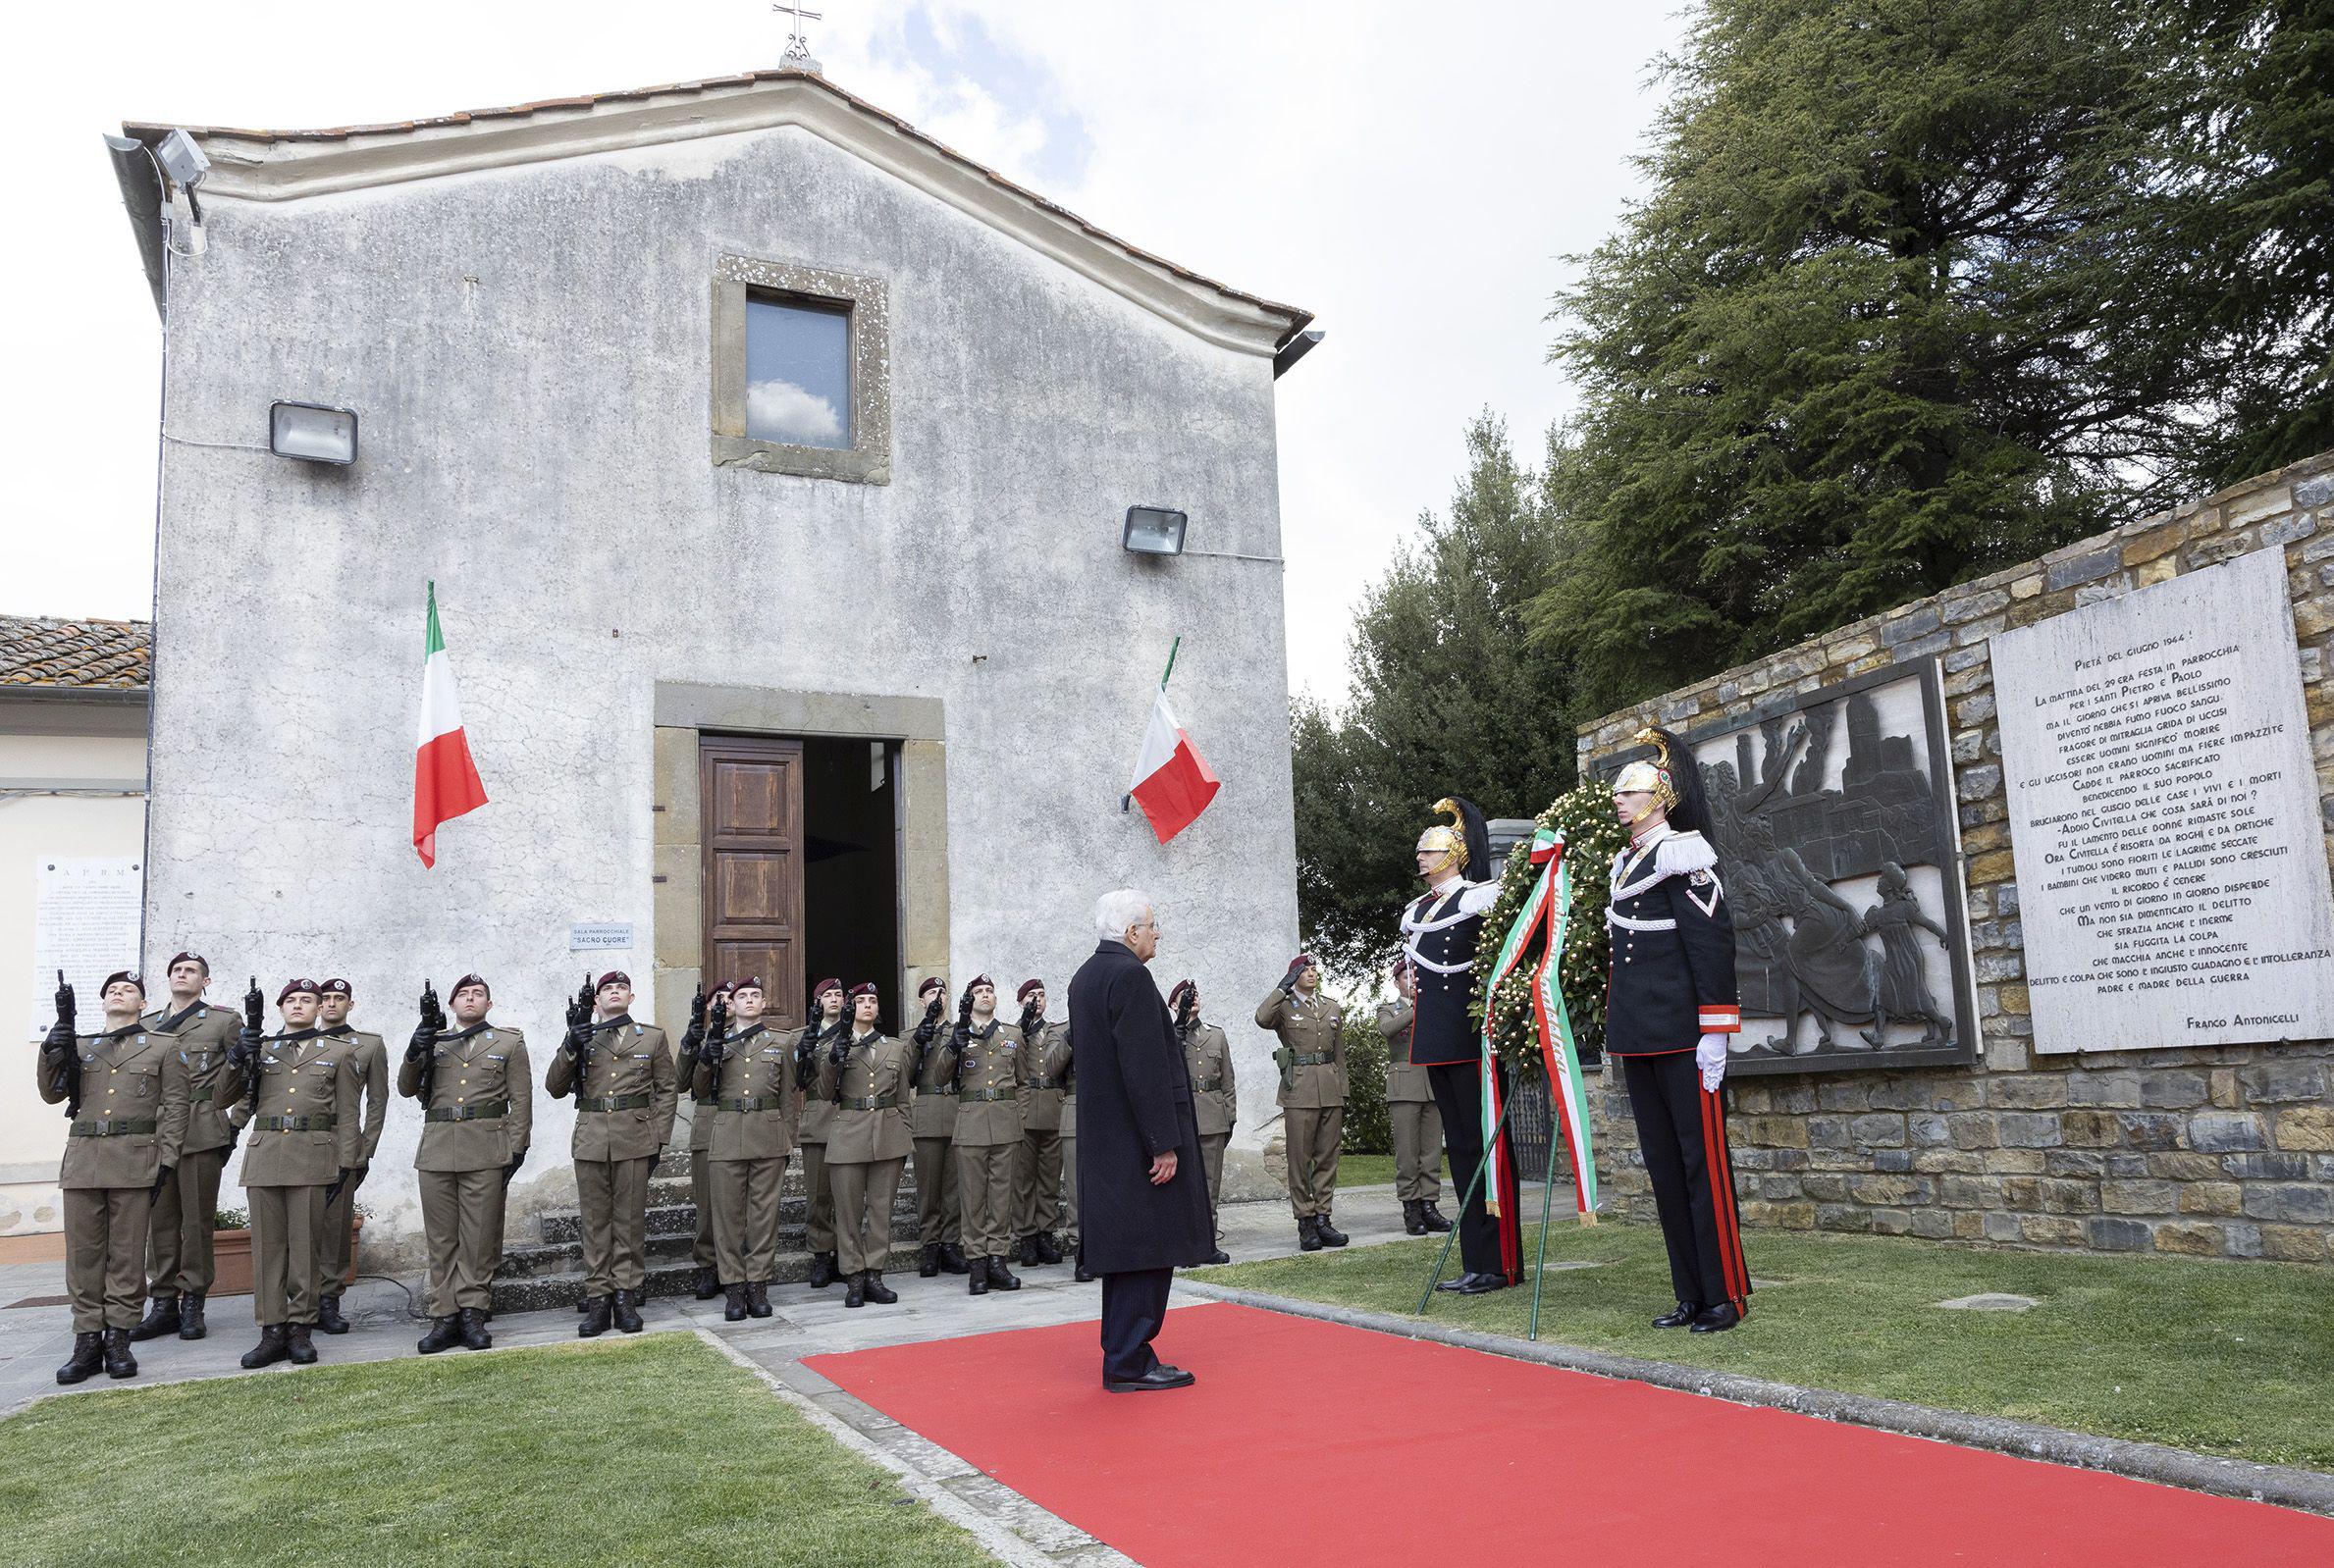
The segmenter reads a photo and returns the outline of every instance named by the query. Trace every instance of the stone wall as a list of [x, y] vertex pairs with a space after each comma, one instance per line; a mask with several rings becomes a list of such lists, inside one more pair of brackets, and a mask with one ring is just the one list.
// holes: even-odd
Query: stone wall
[[[1582, 727], [1582, 764], [1624, 748], [1646, 722], [1690, 728], [1858, 674], [1935, 655], [1941, 663], [1958, 798], [1964, 879], [1983, 1042], [1982, 1060], [1970, 1067], [1740, 1078], [1732, 1089], [1729, 1122], [1741, 1214], [1746, 1225], [1922, 1236], [2018, 1245], [2321, 1262], [2334, 1250], [2334, 1042], [2043, 1056], [2034, 1050], [1989, 654], [1993, 635], [2263, 549], [2284, 551], [2321, 803], [2334, 823], [2334, 685], [2325, 678], [2334, 630], [2334, 456], [2331, 452], [1873, 618]], [[1597, 1107], [1607, 1193], [1625, 1214], [1651, 1219], [1652, 1204], [1619, 1076], [1609, 1069]]]

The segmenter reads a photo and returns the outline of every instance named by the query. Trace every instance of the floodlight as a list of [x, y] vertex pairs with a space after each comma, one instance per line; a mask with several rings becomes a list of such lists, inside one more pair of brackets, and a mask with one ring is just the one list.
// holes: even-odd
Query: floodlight
[[204, 177], [210, 166], [209, 160], [191, 135], [183, 129], [174, 129], [156, 145], [155, 154], [164, 172], [172, 182], [190, 191]]
[[1146, 505], [1133, 505], [1127, 510], [1122, 543], [1125, 549], [1131, 552], [1157, 555], [1176, 555], [1182, 553], [1188, 518], [1184, 511]]
[[353, 410], [310, 403], [279, 400], [271, 404], [270, 448], [275, 454], [301, 460], [345, 465], [353, 463], [356, 457], [358, 418]]

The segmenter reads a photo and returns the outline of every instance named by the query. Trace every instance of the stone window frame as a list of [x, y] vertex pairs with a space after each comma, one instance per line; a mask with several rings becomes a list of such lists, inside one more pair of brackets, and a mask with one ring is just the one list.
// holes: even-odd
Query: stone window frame
[[[712, 352], [711, 445], [714, 465], [855, 483], [889, 484], [891, 475], [890, 330], [885, 280], [801, 264], [723, 253], [716, 257], [712, 276]], [[847, 308], [850, 334], [852, 446], [833, 448], [756, 440], [746, 434], [746, 304], [749, 293], [757, 291]]]

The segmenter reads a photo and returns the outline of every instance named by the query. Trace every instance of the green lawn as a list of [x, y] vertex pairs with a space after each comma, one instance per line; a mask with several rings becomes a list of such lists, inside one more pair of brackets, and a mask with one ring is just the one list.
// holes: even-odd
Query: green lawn
[[905, 1493], [892, 1476], [849, 1452], [695, 1335], [660, 1333], [643, 1338], [188, 1383], [53, 1399], [0, 1423], [0, 1506], [7, 1562], [96, 1568], [203, 1561], [251, 1568], [606, 1565], [972, 1565], [991, 1562], [969, 1536]]
[[[1541, 1339], [2173, 1445], [2210, 1454], [2334, 1470], [2334, 1273], [2305, 1266], [1989, 1251], [1893, 1238], [1753, 1232], [1745, 1240], [1756, 1289], [1753, 1317], [1735, 1332], [1710, 1336], [1653, 1330], [1647, 1321], [1672, 1300], [1660, 1233], [1647, 1227], [1560, 1223], [1549, 1232], [1548, 1260], [1598, 1263], [1599, 1267], [1548, 1273], [1540, 1322]], [[1196, 1271], [1194, 1279], [1391, 1313], [1414, 1312], [1441, 1237]], [[1531, 1296], [1527, 1286], [1470, 1299], [1437, 1295], [1430, 1321], [1522, 1336]], [[1939, 1310], [1933, 1303], [1988, 1290], [2029, 1295], [2042, 1304], [2025, 1314]], [[1527, 1261], [1538, 1231], [1526, 1229]]]
[[1347, 1153], [1340, 1153], [1338, 1165], [1337, 1185], [1341, 1187], [1394, 1183], [1396, 1177], [1395, 1156]]

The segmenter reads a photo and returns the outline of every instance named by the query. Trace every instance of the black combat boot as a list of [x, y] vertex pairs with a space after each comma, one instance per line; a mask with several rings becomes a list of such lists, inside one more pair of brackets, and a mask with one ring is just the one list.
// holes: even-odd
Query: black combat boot
[[976, 1296], [988, 1293], [987, 1259], [983, 1257], [970, 1259], [968, 1266], [968, 1293]]
[[131, 1330], [109, 1328], [102, 1332], [101, 1352], [104, 1370], [109, 1378], [119, 1380], [134, 1377], [139, 1368], [130, 1347]]
[[868, 1270], [862, 1274], [862, 1286], [866, 1299], [876, 1304], [895, 1304], [898, 1299], [897, 1293], [882, 1283], [881, 1271]]
[[328, 1334], [344, 1334], [349, 1332], [350, 1325], [341, 1311], [340, 1298], [336, 1295], [320, 1296], [316, 1328]]
[[102, 1338], [99, 1333], [76, 1333], [73, 1352], [68, 1361], [56, 1368], [57, 1384], [69, 1385], [80, 1383], [96, 1373], [103, 1362]]
[[1022, 1266], [1032, 1268], [1039, 1266], [1039, 1256], [1036, 1238], [1034, 1235], [1021, 1237], [1018, 1247], [1013, 1250], [1014, 1261], [1018, 1261]]
[[176, 1293], [156, 1292], [145, 1315], [137, 1325], [129, 1332], [131, 1339], [141, 1342], [182, 1331], [183, 1325], [180, 1299]]
[[596, 1337], [606, 1333], [612, 1326], [613, 1306], [612, 1298], [605, 1294], [586, 1299], [584, 1316], [577, 1329], [579, 1337]]
[[1421, 1200], [1420, 1211], [1424, 1229], [1430, 1233], [1446, 1233], [1453, 1229], [1453, 1222], [1440, 1213], [1435, 1200]]
[[855, 1309], [863, 1307], [866, 1301], [863, 1273], [853, 1273], [843, 1276], [845, 1294], [843, 1305], [848, 1309]]
[[1405, 1229], [1407, 1234], [1418, 1235], [1426, 1233], [1422, 1214], [1422, 1202], [1418, 1200], [1405, 1200], [1403, 1204]]
[[751, 1317], [759, 1319], [772, 1317], [772, 1310], [769, 1298], [767, 1281], [751, 1281], [746, 1287], [748, 1312]]
[[1345, 1233], [1334, 1228], [1329, 1214], [1324, 1213], [1316, 1217], [1316, 1233], [1321, 1244], [1331, 1248], [1345, 1247], [1351, 1238]]
[[992, 1288], [1009, 1291], [1021, 1289], [1023, 1281], [1010, 1272], [1007, 1259], [1000, 1257], [988, 1258], [988, 1281]]
[[184, 1340], [198, 1340], [206, 1337], [205, 1309], [206, 1291], [189, 1291], [183, 1296], [181, 1302], [181, 1325], [178, 1335]]
[[488, 1315], [483, 1309], [464, 1308], [459, 1311], [458, 1326], [461, 1342], [464, 1348], [475, 1351], [492, 1348], [493, 1339], [486, 1327]]
[[811, 1288], [821, 1289], [831, 1285], [837, 1279], [836, 1258], [833, 1252], [820, 1252], [814, 1254], [810, 1272], [806, 1282]]
[[926, 1243], [920, 1249], [918, 1271], [921, 1278], [935, 1278], [940, 1271], [939, 1246], [935, 1243]]
[[453, 1347], [461, 1338], [457, 1317], [451, 1315], [435, 1318], [430, 1329], [417, 1343], [417, 1351], [423, 1355], [432, 1355]]
[[722, 1293], [722, 1287], [718, 1280], [716, 1270], [710, 1266], [696, 1268], [692, 1287], [695, 1300], [710, 1300]]
[[295, 1365], [310, 1365], [317, 1361], [317, 1353], [313, 1344], [311, 1324], [294, 1323], [286, 1327], [288, 1358]]
[[942, 1242], [940, 1246], [940, 1266], [943, 1273], [962, 1276], [970, 1272], [970, 1264], [963, 1251], [960, 1242]]
[[1044, 1266], [1053, 1266], [1064, 1262], [1064, 1254], [1050, 1231], [1040, 1231], [1034, 1238], [1037, 1263]]
[[614, 1294], [612, 1308], [615, 1326], [621, 1333], [631, 1334], [643, 1332], [645, 1325], [638, 1308], [639, 1291], [619, 1289]]
[[1298, 1219], [1298, 1231], [1300, 1250], [1307, 1252], [1320, 1250], [1323, 1244], [1317, 1219], [1312, 1216], [1302, 1216]]
[[747, 1287], [743, 1284], [730, 1284], [724, 1286], [726, 1298], [723, 1314], [724, 1320], [730, 1322], [744, 1321], [748, 1312]]
[[259, 1342], [240, 1357], [240, 1365], [247, 1370], [257, 1370], [287, 1358], [289, 1351], [286, 1325], [263, 1325]]

